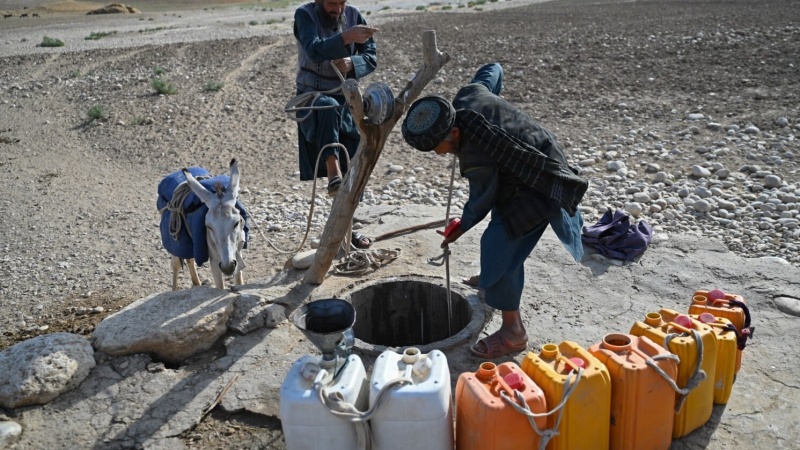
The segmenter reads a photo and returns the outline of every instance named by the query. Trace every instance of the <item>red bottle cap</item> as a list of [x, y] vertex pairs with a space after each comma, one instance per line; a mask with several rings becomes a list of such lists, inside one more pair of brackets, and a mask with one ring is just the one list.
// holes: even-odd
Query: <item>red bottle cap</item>
[[513, 372], [506, 374], [503, 378], [506, 383], [512, 389], [519, 391], [525, 390], [525, 385], [523, 380], [521, 376], [516, 373]]
[[575, 357], [569, 358], [569, 360], [576, 366], [580, 368], [584, 368], [585, 370], [586, 365], [585, 361], [581, 358]]
[[698, 320], [704, 324], [716, 322], [716, 318], [713, 314], [705, 312], [707, 313], [702, 313], [698, 316]]
[[674, 320], [675, 323], [684, 327], [688, 328], [692, 328], [692, 321], [690, 317], [686, 315], [681, 314], [677, 316], [676, 316]]
[[709, 299], [713, 301], [714, 300], [724, 299], [725, 298], [725, 294], [722, 290], [718, 289], [714, 289], [714, 290], [709, 291], [708, 296]]

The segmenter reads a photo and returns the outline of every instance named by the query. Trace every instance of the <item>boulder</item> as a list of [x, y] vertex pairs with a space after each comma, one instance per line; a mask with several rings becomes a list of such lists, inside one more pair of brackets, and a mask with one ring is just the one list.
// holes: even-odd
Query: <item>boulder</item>
[[0, 396], [0, 406], [7, 408], [16, 408], [29, 405], [44, 404], [77, 387], [89, 374], [91, 370], [95, 366], [94, 351], [88, 340], [81, 336], [69, 333], [54, 333], [36, 337], [17, 344], [0, 352]]
[[226, 290], [206, 287], [197, 287], [186, 290], [154, 294], [136, 301], [120, 311], [104, 319], [96, 328], [93, 334], [94, 348], [110, 355], [120, 356], [141, 353], [150, 353], [167, 363], [179, 363], [190, 356], [209, 349], [227, 330], [227, 324], [233, 313], [236, 295]]
[[242, 294], [236, 299], [234, 312], [228, 325], [229, 328], [243, 334], [246, 334], [254, 330], [265, 327], [270, 328], [275, 328], [277, 324], [286, 319], [285, 314], [285, 307], [281, 305], [273, 303], [269, 300], [261, 295], [247, 294]]

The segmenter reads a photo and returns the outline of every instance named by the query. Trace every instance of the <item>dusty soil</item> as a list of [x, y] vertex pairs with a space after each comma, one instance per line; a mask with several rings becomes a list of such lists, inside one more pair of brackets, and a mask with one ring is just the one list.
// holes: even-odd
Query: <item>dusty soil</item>
[[[211, 19], [200, 30], [170, 14], [152, 13], [135, 3], [146, 16], [125, 18], [127, 25], [81, 14], [49, 13], [42, 19], [75, 33], [75, 46], [40, 48], [41, 31], [19, 38], [37, 24], [14, 17], [0, 22], [0, 67], [0, 175], [4, 194], [0, 209], [2, 255], [0, 270], [0, 349], [42, 333], [65, 331], [88, 335], [102, 318], [146, 294], [170, 289], [169, 260], [160, 243], [155, 205], [157, 181], [183, 166], [198, 165], [223, 174], [232, 156], [239, 159], [243, 174], [243, 198], [260, 224], [280, 220], [282, 202], [310, 196], [311, 184], [298, 182], [294, 124], [282, 110], [294, 92], [295, 44], [290, 32], [291, 8], [279, 12], [290, 22], [269, 24], [266, 14], [254, 32], [242, 18], [215, 28]], [[615, 105], [628, 102], [640, 126], [674, 134], [685, 128], [684, 113], [701, 111], [721, 122], [771, 128], [777, 116], [798, 118], [800, 83], [797, 54], [800, 43], [800, 3], [791, 0], [727, 1], [550, 2], [509, 9], [482, 7], [399, 11], [375, 9], [366, 19], [379, 25], [379, 69], [370, 79], [387, 82], [397, 93], [420, 64], [422, 30], [436, 30], [439, 48], [454, 57], [426, 92], [451, 96], [483, 62], [500, 61], [507, 71], [505, 96], [553, 129], [562, 140], [577, 145], [599, 146], [628, 131]], [[253, 423], [247, 418], [214, 413], [195, 430], [204, 440], [186, 442], [199, 448], [282, 448], [279, 421]], [[246, 257], [250, 279], [264, 278], [282, 267], [287, 256], [271, 249], [266, 240], [288, 249], [301, 242], [302, 229], [256, 233]], [[448, 173], [441, 161], [403, 145], [398, 127], [391, 135], [380, 160], [408, 167], [441, 165], [441, 177]], [[151, 85], [156, 67], [179, 89], [175, 95], [156, 95]], [[687, 153], [684, 159], [658, 162], [666, 170], [686, 170], [699, 155]], [[115, 32], [83, 50], [82, 37], [103, 29]], [[192, 5], [193, 17], [225, 17], [223, 13]], [[390, 179], [379, 164], [370, 183], [378, 186]], [[750, 162], [732, 152], [725, 165], [734, 169]], [[106, 114], [100, 121], [88, 118], [88, 111], [100, 104]], [[219, 92], [204, 89], [209, 80], [225, 83]], [[789, 183], [798, 180], [794, 169], [781, 174]], [[16, 13], [35, 2], [11, 2]]]

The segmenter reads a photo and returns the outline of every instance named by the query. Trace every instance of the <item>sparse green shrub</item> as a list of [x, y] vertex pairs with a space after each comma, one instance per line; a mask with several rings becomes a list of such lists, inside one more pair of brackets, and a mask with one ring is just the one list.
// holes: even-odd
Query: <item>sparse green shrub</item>
[[425, 10], [427, 7], [423, 5], [418, 5], [415, 9], [418, 11]]
[[109, 32], [91, 32], [89, 36], [84, 38], [86, 40], [99, 40], [100, 38], [114, 34], [116, 34], [116, 31], [113, 31]]
[[390, 8], [390, 6], [385, 6], [380, 10], [384, 11], [382, 10], [389, 10]]
[[224, 86], [224, 82], [211, 80], [205, 83], [204, 88], [205, 91], [213, 91], [215, 92], [221, 90]]
[[158, 94], [169, 95], [176, 94], [178, 91], [176, 87], [171, 83], [161, 78], [154, 78], [151, 84], [153, 88]]
[[255, 20], [251, 20], [249, 23], [249, 25], [254, 26], [258, 25], [258, 21]]
[[79, 69], [75, 69], [69, 73], [69, 77], [72, 78], [79, 78], [82, 74], [80, 70]]
[[39, 45], [41, 47], [61, 47], [65, 45], [64, 42], [59, 39], [46, 36], [45, 35], [42, 41]]
[[165, 68], [160, 66], [157, 66], [152, 69], [154, 75], [159, 76], [163, 75], [169, 71]]
[[467, 3], [467, 7], [470, 8], [471, 8], [475, 6], [475, 2], [474, 1], [470, 1]]
[[93, 105], [87, 112], [88, 117], [93, 120], [105, 120], [107, 117], [104, 107], [101, 105]]
[[449, 5], [446, 5], [442, 7], [441, 10], [445, 11], [450, 10], [453, 8]]
[[486, 1], [488, 0], [476, 0], [476, 5], [482, 5], [486, 4]]

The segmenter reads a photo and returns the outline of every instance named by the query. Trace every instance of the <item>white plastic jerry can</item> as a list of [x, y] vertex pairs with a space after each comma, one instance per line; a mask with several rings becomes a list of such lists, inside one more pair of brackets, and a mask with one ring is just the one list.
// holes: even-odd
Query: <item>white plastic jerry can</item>
[[282, 384], [280, 394], [280, 417], [287, 450], [317, 450], [321, 449], [340, 450], [351, 450], [359, 448], [355, 426], [350, 422], [332, 413], [328, 407], [321, 401], [318, 393], [314, 386], [315, 382], [320, 384], [328, 394], [339, 394], [343, 400], [353, 405], [360, 411], [366, 411], [368, 404], [368, 388], [365, 368], [360, 358], [356, 355], [350, 355], [345, 366], [334, 379], [333, 368], [325, 368], [322, 358], [306, 355], [294, 362]]
[[[401, 354], [391, 351], [385, 351], [376, 359], [370, 382], [370, 408], [374, 410], [370, 423], [372, 431], [373, 450], [404, 450], [415, 449], [438, 450], [452, 450], [454, 444], [452, 398], [449, 367], [445, 356], [440, 350], [434, 350], [427, 354], [422, 354], [415, 346], [407, 349]], [[397, 382], [398, 378], [405, 378], [405, 381]]]

